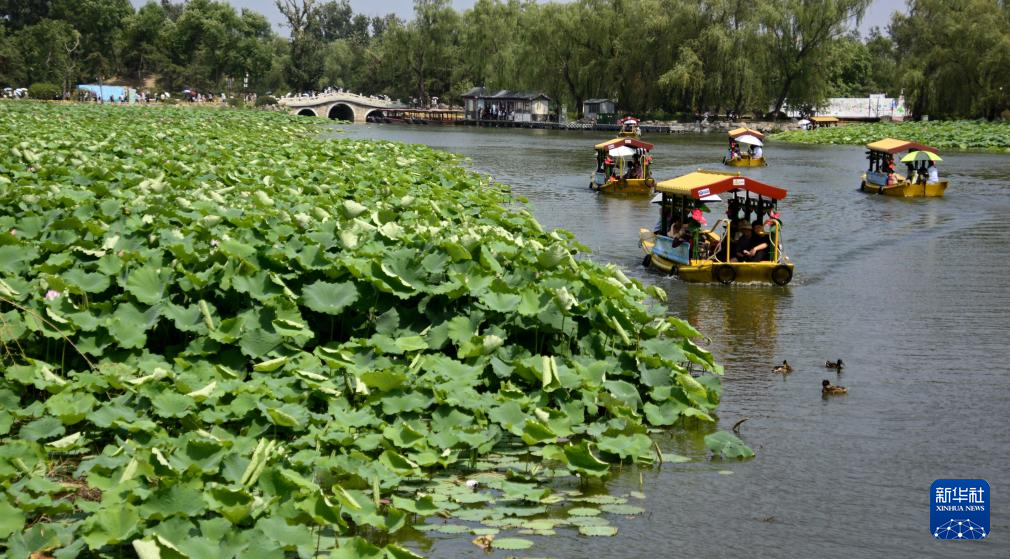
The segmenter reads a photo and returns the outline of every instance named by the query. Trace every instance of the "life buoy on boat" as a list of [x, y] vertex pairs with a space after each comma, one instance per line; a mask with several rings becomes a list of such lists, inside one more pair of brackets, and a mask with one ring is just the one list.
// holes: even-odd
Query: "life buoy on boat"
[[713, 271], [713, 277], [722, 284], [730, 284], [735, 281], [737, 274], [735, 268], [728, 264], [725, 264], [714, 267]]
[[771, 279], [776, 285], [783, 286], [787, 285], [791, 281], [793, 274], [792, 269], [784, 265], [779, 265], [772, 269], [771, 274]]

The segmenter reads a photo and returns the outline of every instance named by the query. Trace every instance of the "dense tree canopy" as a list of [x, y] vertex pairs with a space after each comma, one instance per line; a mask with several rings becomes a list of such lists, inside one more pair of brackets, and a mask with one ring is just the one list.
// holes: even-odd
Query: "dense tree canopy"
[[223, 0], [153, 1], [135, 11], [128, 0], [0, 0], [0, 86], [18, 86], [47, 81], [68, 88], [80, 81], [116, 78], [140, 83], [153, 77], [159, 88], [241, 91], [247, 75], [249, 91], [316, 90], [330, 86], [425, 103], [433, 98], [458, 103], [460, 94], [476, 84], [493, 89], [541, 90], [574, 113], [588, 97], [615, 97], [622, 109], [642, 114], [714, 111], [765, 113], [787, 106], [814, 108], [832, 96], [864, 96], [870, 93], [904, 94], [914, 115], [998, 118], [1010, 108], [1010, 3], [1003, 0], [910, 0], [907, 12], [877, 23], [865, 39], [853, 30], [871, 0], [578, 0], [560, 3], [525, 0], [477, 0], [472, 8], [458, 13], [447, 0], [415, 0], [414, 16], [407, 22], [393, 15], [371, 18], [355, 12], [347, 0], [274, 0], [286, 19], [290, 37], [276, 35], [262, 14], [236, 9]]

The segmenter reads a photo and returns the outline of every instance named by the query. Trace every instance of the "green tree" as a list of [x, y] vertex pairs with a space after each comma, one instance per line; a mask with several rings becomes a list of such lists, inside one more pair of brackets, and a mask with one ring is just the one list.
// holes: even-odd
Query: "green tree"
[[890, 29], [897, 50], [905, 62], [900, 68], [900, 78], [915, 117], [927, 114], [944, 117], [996, 116], [1006, 105], [1005, 93], [1010, 87], [1010, 38], [1010, 17], [992, 0], [966, 0], [958, 2], [947, 0], [912, 0], [907, 14], [895, 14]]
[[14, 37], [9, 36], [4, 25], [0, 24], [0, 87], [16, 87], [24, 85], [27, 81], [26, 67], [19, 48]]
[[37, 23], [23, 28], [15, 35], [15, 43], [19, 46], [25, 70], [25, 78], [29, 83], [48, 82], [59, 84], [65, 91], [69, 91], [70, 85], [76, 82], [79, 60], [81, 35], [68, 22], [45, 19]]
[[129, 0], [53, 0], [49, 17], [67, 22], [79, 32], [81, 40], [80, 50], [83, 54], [81, 72], [86, 78], [94, 77], [99, 70], [95, 65], [99, 59], [89, 55], [100, 52], [105, 63], [115, 68], [119, 68], [117, 46], [124, 27], [124, 21], [135, 13]]
[[410, 88], [404, 94], [408, 93], [420, 103], [425, 104], [429, 102], [432, 95], [441, 95], [452, 86], [452, 68], [455, 62], [459, 16], [450, 6], [448, 0], [415, 0], [415, 18], [408, 25], [388, 28], [383, 35], [383, 61], [391, 66], [394, 76]]
[[119, 53], [119, 58], [124, 74], [134, 77], [139, 81], [149, 74], [156, 71], [165, 60], [159, 45], [159, 35], [162, 28], [168, 24], [168, 14], [162, 5], [151, 2], [143, 6], [135, 13], [129, 16], [122, 21], [123, 29], [120, 36]]
[[828, 87], [828, 73], [827, 54], [832, 42], [844, 35], [850, 22], [857, 22], [861, 19], [870, 0], [825, 0], [814, 2], [807, 0], [764, 0], [762, 7], [762, 23], [766, 29], [769, 54], [774, 62], [771, 67], [774, 90], [773, 110], [777, 115], [787, 100], [793, 105], [818, 104], [826, 95]]
[[36, 24], [47, 18], [51, 18], [50, 14], [54, 0], [0, 0], [0, 21], [4, 22], [10, 31], [17, 31], [24, 27]]

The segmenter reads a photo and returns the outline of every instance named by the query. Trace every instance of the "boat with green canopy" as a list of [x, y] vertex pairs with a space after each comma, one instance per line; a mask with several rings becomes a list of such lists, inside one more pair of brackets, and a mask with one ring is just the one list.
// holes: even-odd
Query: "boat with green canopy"
[[[940, 180], [936, 163], [942, 161], [936, 148], [915, 142], [891, 138], [886, 138], [866, 145], [869, 164], [867, 171], [861, 177], [860, 188], [863, 192], [902, 197], [942, 197], [948, 185], [948, 180]], [[900, 160], [906, 167], [904, 175], [898, 173], [895, 158], [902, 153], [906, 153]]]

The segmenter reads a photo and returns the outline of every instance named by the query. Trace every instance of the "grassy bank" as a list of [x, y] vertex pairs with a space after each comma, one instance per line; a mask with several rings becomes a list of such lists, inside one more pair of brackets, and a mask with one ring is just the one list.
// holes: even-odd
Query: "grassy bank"
[[846, 144], [863, 145], [883, 138], [890, 137], [915, 141], [943, 149], [976, 150], [998, 151], [1010, 153], [1010, 122], [962, 121], [946, 121], [924, 122], [913, 122], [889, 123], [885, 122], [854, 124], [808, 131], [795, 131], [778, 133], [772, 136], [773, 140], [803, 143], [826, 144]]
[[[604, 479], [617, 462], [649, 464], [660, 460], [647, 429], [711, 426], [721, 390], [713, 357], [690, 341], [698, 332], [648, 301], [666, 294], [584, 258], [568, 232], [546, 232], [504, 189], [460, 168], [452, 156], [422, 147], [385, 142], [317, 141], [318, 121], [258, 111], [102, 107], [16, 103], [0, 112], [0, 431], [0, 548], [19, 558], [40, 550], [56, 557], [137, 552], [140, 556], [241, 557], [313, 556], [334, 551], [333, 557], [415, 557], [395, 541], [410, 527], [497, 536], [490, 547], [519, 550], [534, 544], [500, 532], [524, 527], [544, 536], [560, 527], [603, 537], [617, 532], [605, 516], [642, 512], [616, 496], [582, 502], [580, 514], [558, 514], [571, 505], [571, 494], [554, 494], [541, 482], [555, 478]], [[753, 454], [732, 435], [714, 432], [705, 438], [714, 455], [742, 458]], [[423, 524], [434, 514], [448, 523]]]

